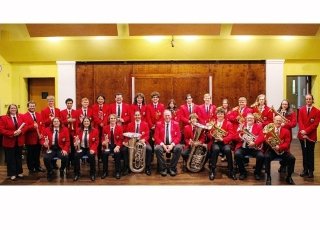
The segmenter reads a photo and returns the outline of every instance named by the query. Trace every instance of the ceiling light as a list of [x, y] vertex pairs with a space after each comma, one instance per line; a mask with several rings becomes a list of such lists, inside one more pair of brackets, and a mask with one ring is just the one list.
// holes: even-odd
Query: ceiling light
[[61, 37], [48, 37], [47, 39], [49, 40], [47, 41], [56, 42], [63, 40], [63, 38]]
[[148, 41], [153, 43], [154, 42], [158, 42], [164, 39], [164, 36], [145, 36], [145, 39], [148, 40]]

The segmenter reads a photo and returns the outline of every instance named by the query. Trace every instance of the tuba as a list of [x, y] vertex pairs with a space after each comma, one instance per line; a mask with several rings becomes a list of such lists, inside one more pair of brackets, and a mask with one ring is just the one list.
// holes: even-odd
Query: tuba
[[263, 131], [265, 138], [266, 143], [274, 150], [276, 154], [281, 155], [285, 152], [280, 152], [275, 149], [276, 146], [281, 144], [281, 140], [277, 134], [276, 135], [275, 129], [275, 125], [274, 123], [270, 123], [264, 127]]
[[139, 141], [140, 136], [142, 135], [138, 133], [128, 132], [127, 132], [122, 134], [125, 136], [131, 139], [128, 141], [129, 155], [129, 166], [131, 171], [137, 173], [144, 171], [146, 163], [146, 144], [143, 143]]
[[[207, 148], [201, 144], [197, 145], [194, 144], [192, 147], [187, 163], [187, 169], [192, 172], [199, 172], [203, 167], [206, 159], [207, 153]], [[199, 139], [203, 131], [209, 129], [208, 126], [200, 124], [201, 123], [195, 123], [196, 129], [193, 140], [193, 142], [198, 142]]]

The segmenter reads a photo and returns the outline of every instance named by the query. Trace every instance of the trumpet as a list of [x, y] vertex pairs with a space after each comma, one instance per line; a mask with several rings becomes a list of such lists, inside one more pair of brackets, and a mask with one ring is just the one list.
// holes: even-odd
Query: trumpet
[[42, 137], [42, 136], [39, 130], [39, 126], [38, 126], [37, 122], [34, 122], [34, 126], [36, 127], [37, 134], [39, 139], [43, 138]]
[[74, 145], [75, 147], [77, 152], [80, 153], [82, 152], [81, 146], [81, 142], [78, 135], [74, 137], [75, 140]]
[[288, 123], [291, 121], [288, 119], [276, 110], [275, 109], [273, 105], [272, 105], [270, 109], [270, 111], [271, 111], [282, 118], [283, 123]]
[[103, 117], [104, 117], [103, 111], [99, 110], [98, 115], [99, 119], [102, 121], [103, 121]]
[[[72, 118], [71, 114], [68, 113], [67, 117], [68, 123], [68, 128], [71, 128], [71, 130], [74, 130], [74, 127]], [[70, 120], [71, 118], [71, 122]]]
[[103, 143], [101, 149], [103, 150], [101, 151], [110, 152], [109, 145], [109, 141], [108, 134], [104, 134], [104, 140], [106, 148], [104, 150]]
[[45, 142], [44, 142], [46, 146], [47, 144], [47, 148], [46, 153], [49, 154], [53, 151], [51, 150], [49, 144], [49, 140], [48, 136], [46, 136], [44, 138]]

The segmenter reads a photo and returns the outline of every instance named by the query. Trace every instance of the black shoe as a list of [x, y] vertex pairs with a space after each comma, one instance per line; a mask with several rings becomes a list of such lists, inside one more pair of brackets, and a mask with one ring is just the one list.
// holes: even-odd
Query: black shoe
[[260, 180], [261, 178], [259, 174], [256, 174], [254, 175], [256, 180]]
[[243, 179], [247, 178], [247, 174], [245, 173], [239, 175], [239, 180], [245, 180]]
[[145, 172], [146, 175], [150, 176], [151, 174], [151, 170], [149, 169], [148, 168]]
[[40, 167], [34, 170], [37, 172], [45, 172], [45, 169], [44, 169]]
[[236, 174], [234, 172], [230, 172], [229, 174], [228, 172], [228, 178], [232, 178], [233, 180], [237, 180]]
[[32, 174], [37, 172], [36, 169], [29, 169], [29, 174]]
[[122, 175], [125, 176], [129, 174], [129, 170], [128, 169], [124, 169], [126, 170], [123, 170]]
[[212, 170], [209, 174], [209, 178], [210, 180], [214, 180], [215, 178], [215, 172], [213, 171]]
[[101, 179], [103, 179], [107, 177], [108, 175], [108, 173], [106, 172], [104, 172], [101, 177]]
[[295, 185], [295, 183], [292, 178], [293, 177], [286, 177], [286, 182], [291, 185]]
[[300, 175], [300, 177], [305, 177], [309, 175], [308, 171], [307, 170], [303, 170], [303, 171]]
[[287, 166], [281, 165], [278, 170], [279, 173], [286, 173], [286, 167]]
[[267, 176], [266, 185], [271, 185], [271, 176]]
[[91, 181], [95, 181], [95, 177], [96, 179], [95, 175], [91, 175], [90, 177]]
[[312, 171], [309, 171], [308, 176], [308, 178], [314, 178], [314, 175]]
[[81, 175], [77, 174], [75, 175], [73, 180], [76, 181], [78, 181], [80, 177], [80, 176]]
[[54, 175], [53, 171], [51, 171], [47, 173], [47, 180], [51, 180], [53, 177], [53, 173]]
[[167, 170], [162, 170], [164, 171], [160, 171], [161, 176], [167, 176]]
[[60, 178], [64, 178], [64, 170], [60, 170]]
[[170, 176], [176, 176], [176, 172], [174, 170], [170, 169], [169, 172]]
[[118, 171], [115, 176], [116, 179], [120, 179], [120, 173]]

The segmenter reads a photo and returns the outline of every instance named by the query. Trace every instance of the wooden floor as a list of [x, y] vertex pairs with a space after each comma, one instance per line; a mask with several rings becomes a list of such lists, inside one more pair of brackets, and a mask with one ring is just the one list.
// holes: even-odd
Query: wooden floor
[[[152, 167], [153, 171], [151, 176], [148, 176], [142, 173], [138, 174], [132, 173], [118, 180], [111, 176], [108, 177], [102, 180], [97, 168], [97, 179], [93, 183], [89, 178], [89, 165], [87, 164], [81, 165], [81, 178], [76, 182], [73, 181], [73, 173], [72, 171], [68, 173], [67, 177], [60, 179], [58, 169], [56, 174], [56, 178], [48, 183], [46, 177], [46, 173], [41, 173], [29, 174], [25, 160], [23, 162], [23, 168], [25, 177], [16, 181], [12, 181], [6, 177], [6, 166], [4, 162], [4, 154], [2, 150], [0, 152], [0, 184], [3, 185], [265, 185], [265, 177], [259, 181], [256, 181], [253, 176], [253, 167], [255, 163], [255, 159], [250, 159], [249, 165], [247, 168], [249, 173], [247, 179], [242, 181], [229, 179], [226, 175], [227, 163], [219, 161], [215, 180], [211, 182], [208, 178], [208, 170], [207, 165], [203, 171], [198, 173], [182, 172], [181, 168], [182, 164], [182, 159], [180, 159], [178, 166], [178, 174], [174, 177], [169, 176], [163, 177], [156, 172], [156, 160], [155, 158]], [[320, 144], [316, 143], [315, 154], [315, 177], [312, 179], [302, 178], [298, 175], [302, 170], [302, 156], [299, 142], [294, 139], [291, 148], [292, 153], [295, 155], [296, 159], [295, 171], [292, 177], [296, 184], [297, 185], [320, 185], [320, 169], [319, 171], [320, 161], [319, 153], [320, 151]], [[277, 170], [279, 166], [279, 162], [272, 162], [272, 185], [286, 185], [285, 179], [285, 175], [279, 174]], [[112, 162], [110, 161], [109, 173], [110, 175], [113, 168]], [[41, 158], [41, 164], [44, 166]]]

